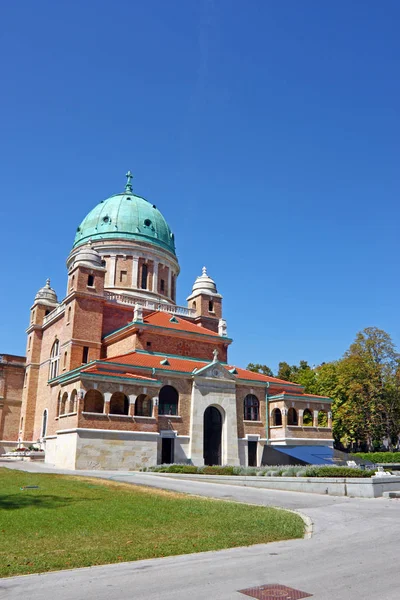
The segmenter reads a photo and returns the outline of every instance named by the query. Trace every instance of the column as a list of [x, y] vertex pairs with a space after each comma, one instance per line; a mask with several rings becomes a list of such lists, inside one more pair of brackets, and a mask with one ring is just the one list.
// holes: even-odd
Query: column
[[332, 413], [330, 410], [327, 415], [328, 421], [328, 427], [332, 429]]
[[133, 257], [132, 268], [132, 287], [137, 290], [138, 284], [138, 266], [139, 258], [137, 257]]
[[318, 427], [318, 410], [314, 410], [313, 413], [313, 427]]
[[158, 274], [159, 262], [154, 260], [153, 263], [153, 273], [152, 290], [154, 293], [158, 293]]
[[135, 405], [136, 395], [131, 394], [127, 397], [129, 397], [129, 411], [128, 415], [133, 417], [135, 412]]
[[109, 392], [105, 392], [104, 395], [104, 409], [103, 413], [108, 415], [110, 412], [110, 403], [111, 393]]
[[287, 408], [283, 408], [281, 409], [282, 417], [282, 427], [286, 428], [287, 427], [288, 415], [288, 410]]
[[115, 282], [116, 264], [116, 256], [110, 256], [109, 263], [108, 284], [108, 286], [113, 287], [115, 286]]
[[303, 415], [304, 411], [303, 409], [299, 409], [298, 412], [298, 425], [301, 427], [303, 427]]
[[168, 295], [171, 299], [172, 301], [172, 271], [170, 267], [168, 267]]

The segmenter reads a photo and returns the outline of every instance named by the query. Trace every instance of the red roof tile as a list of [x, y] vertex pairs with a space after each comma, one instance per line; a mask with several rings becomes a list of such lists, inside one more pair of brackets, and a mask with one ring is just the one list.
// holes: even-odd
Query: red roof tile
[[[158, 311], [152, 313], [144, 318], [144, 323], [160, 327], [164, 327], [181, 331], [191, 332], [199, 334], [208, 335], [219, 337], [217, 333], [208, 329], [188, 321], [180, 316], [171, 315], [171, 314]], [[171, 319], [174, 319], [172, 322]], [[174, 322], [174, 320], [178, 321]]]
[[[198, 370], [208, 365], [212, 361], [205, 361], [197, 360], [181, 357], [173, 357], [132, 351], [132, 352], [105, 360], [104, 362], [112, 363], [125, 364], [134, 367], [143, 367], [160, 369], [167, 371], [178, 371], [186, 373], [192, 373], [194, 369]], [[248, 380], [274, 384], [281, 386], [290, 385], [297, 385], [283, 380], [257, 373], [233, 366], [223, 365], [227, 370], [231, 370], [235, 369], [237, 372], [236, 377], [240, 379], [244, 379]], [[168, 361], [168, 366], [160, 363], [166, 358]]]
[[157, 381], [156, 379], [151, 377], [138, 375], [130, 372], [121, 372], [120, 370], [104, 369], [99, 366], [93, 366], [82, 370], [87, 373], [99, 375], [103, 375], [117, 377], [124, 377], [146, 381]]
[[319, 398], [324, 398], [322, 399], [330, 398], [327, 396], [323, 396], [312, 394], [301, 394], [293, 392], [284, 391], [280, 394], [283, 395], [287, 395], [299, 397]]

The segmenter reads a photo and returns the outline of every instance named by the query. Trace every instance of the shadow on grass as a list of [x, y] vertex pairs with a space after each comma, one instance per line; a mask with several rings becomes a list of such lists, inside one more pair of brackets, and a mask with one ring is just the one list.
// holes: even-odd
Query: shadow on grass
[[9, 510], [21, 509], [29, 507], [35, 507], [47, 509], [54, 509], [65, 506], [78, 501], [82, 501], [81, 498], [62, 497], [51, 495], [40, 495], [36, 496], [32, 495], [12, 494], [14, 495], [0, 496], [0, 509]]

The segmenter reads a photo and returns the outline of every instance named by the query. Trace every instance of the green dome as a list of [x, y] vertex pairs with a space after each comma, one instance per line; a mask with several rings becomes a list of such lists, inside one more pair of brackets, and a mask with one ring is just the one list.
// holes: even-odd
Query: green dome
[[98, 204], [84, 219], [77, 229], [73, 248], [86, 243], [90, 240], [94, 241], [98, 240], [123, 239], [141, 241], [163, 248], [175, 254], [175, 247], [174, 236], [160, 211], [146, 200], [132, 193], [129, 181], [124, 192], [114, 195]]

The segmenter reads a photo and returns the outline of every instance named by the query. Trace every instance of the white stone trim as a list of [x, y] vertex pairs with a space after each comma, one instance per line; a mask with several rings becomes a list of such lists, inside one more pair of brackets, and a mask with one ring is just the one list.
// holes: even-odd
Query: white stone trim
[[55, 433], [58, 435], [74, 433], [96, 433], [115, 435], [115, 434], [128, 435], [134, 436], [137, 435], [146, 435], [151, 436], [160, 437], [159, 432], [130, 431], [122, 430], [115, 430], [92, 428], [70, 428], [72, 429], [59, 430]]
[[[57, 418], [60, 419], [58, 418], [63, 418], [71, 416], [77, 415], [77, 412], [76, 411], [71, 413], [60, 414]], [[95, 413], [98, 414], [103, 414], [101, 413]]]

